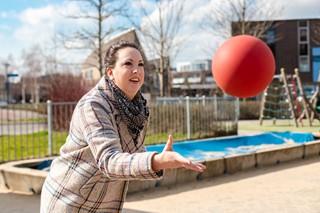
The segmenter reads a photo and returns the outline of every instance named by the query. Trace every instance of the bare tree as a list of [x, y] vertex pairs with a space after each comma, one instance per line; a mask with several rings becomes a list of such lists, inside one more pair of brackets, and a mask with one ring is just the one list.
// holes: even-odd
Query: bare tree
[[81, 10], [78, 14], [74, 15], [63, 15], [70, 19], [80, 19], [88, 21], [93, 24], [89, 26], [80, 26], [72, 33], [59, 33], [63, 40], [66, 48], [71, 48], [88, 49], [93, 50], [93, 58], [96, 60], [91, 60], [88, 65], [94, 67], [95, 67], [99, 70], [101, 77], [103, 74], [103, 65], [104, 53], [103, 44], [107, 37], [122, 28], [118, 25], [112, 26], [109, 21], [117, 16], [122, 14], [126, 7], [125, 1], [119, 0], [65, 0], [71, 2], [78, 2]]
[[313, 35], [312, 40], [315, 44], [320, 45], [320, 18], [316, 20], [313, 20], [311, 25], [310, 28], [310, 29], [314, 36]]
[[143, 44], [147, 51], [154, 59], [158, 59], [160, 61], [153, 60], [157, 75], [158, 75], [160, 91], [160, 96], [164, 96], [170, 93], [169, 84], [164, 82], [167, 80], [170, 69], [170, 59], [172, 59], [176, 56], [180, 49], [181, 45], [184, 40], [178, 37], [177, 35], [181, 28], [181, 24], [184, 8], [184, 0], [178, 0], [173, 1], [167, 0], [154, 0], [154, 6], [150, 11], [146, 4], [151, 2], [140, 0], [133, 0], [133, 4], [138, 8], [137, 14], [141, 14], [143, 18], [140, 23], [134, 22], [134, 14], [129, 16], [135, 27], [141, 32]]
[[61, 48], [58, 43], [59, 43], [57, 33], [58, 32], [54, 31], [53, 35], [43, 48], [44, 66], [44, 72], [46, 75], [59, 72], [60, 70], [61, 72], [60, 66], [62, 63], [58, 56], [58, 52]]
[[22, 97], [25, 97], [25, 90], [28, 86], [29, 87], [31, 91], [31, 98], [37, 105], [40, 101], [39, 91], [40, 87], [38, 80], [40, 76], [43, 69], [43, 63], [42, 52], [41, 48], [37, 45], [35, 45], [28, 51], [24, 51], [22, 52], [22, 56], [24, 67], [26, 72], [24, 76], [23, 75], [21, 80], [22, 86]]
[[245, 34], [254, 36], [263, 39], [267, 30], [274, 24], [273, 19], [278, 15], [279, 15], [283, 7], [280, 5], [279, 1], [273, 0], [223, 0], [220, 5], [216, 4], [215, 3], [215, 7], [212, 7], [205, 16], [203, 24], [202, 29], [215, 36], [217, 36], [223, 39], [227, 39], [233, 35]]

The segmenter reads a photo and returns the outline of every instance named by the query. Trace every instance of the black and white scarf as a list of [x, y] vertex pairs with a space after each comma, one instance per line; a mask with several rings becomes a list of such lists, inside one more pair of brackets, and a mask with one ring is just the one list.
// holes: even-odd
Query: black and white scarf
[[139, 90], [138, 92], [131, 102], [128, 98], [118, 86], [111, 80], [107, 77], [106, 80], [112, 90], [115, 99], [116, 100], [112, 102], [119, 111], [122, 119], [127, 125], [129, 132], [135, 141], [147, 122], [149, 115], [149, 109], [146, 104], [147, 103], [146, 99], [142, 96], [141, 92]]

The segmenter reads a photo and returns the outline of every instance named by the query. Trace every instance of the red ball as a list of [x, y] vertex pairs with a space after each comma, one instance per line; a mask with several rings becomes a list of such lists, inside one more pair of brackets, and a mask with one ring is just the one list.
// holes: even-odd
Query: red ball
[[218, 48], [213, 58], [212, 65], [212, 74], [218, 86], [226, 93], [232, 96], [243, 98], [252, 97], [257, 95], [263, 91], [272, 81], [275, 71], [275, 60], [272, 52], [268, 46], [261, 40], [255, 37], [246, 35], [239, 35], [229, 39]]

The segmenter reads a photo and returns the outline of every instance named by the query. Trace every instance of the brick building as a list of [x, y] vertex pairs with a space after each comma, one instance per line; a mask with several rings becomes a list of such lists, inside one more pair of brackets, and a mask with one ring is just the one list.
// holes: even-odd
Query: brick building
[[[266, 42], [274, 54], [276, 63], [276, 74], [279, 74], [281, 68], [285, 68], [287, 75], [294, 74], [294, 69], [298, 68], [300, 72], [300, 77], [303, 85], [306, 87], [317, 84], [319, 72], [320, 72], [320, 19], [298, 19], [296, 20], [283, 20], [271, 21], [268, 23], [264, 22], [251, 22], [250, 25], [253, 28], [257, 27], [260, 23], [262, 27], [269, 26], [266, 30], [262, 39]], [[211, 95], [221, 92], [217, 87], [211, 75], [211, 67], [207, 65], [212, 63], [208, 61], [205, 60], [201, 61], [191, 61], [181, 63], [180, 69], [177, 63], [177, 71], [171, 72], [170, 77], [173, 90], [173, 95]], [[232, 35], [234, 36], [240, 34], [241, 30], [236, 28], [241, 25], [232, 22]], [[202, 64], [202, 69], [195, 69], [196, 65], [200, 64]], [[253, 34], [254, 29], [248, 32], [248, 34]]]
[[[318, 77], [320, 69], [320, 19], [298, 19], [296, 20], [281, 20], [273, 21], [270, 27], [266, 31], [263, 39], [271, 49], [275, 57], [276, 63], [276, 74], [280, 74], [280, 68], [285, 68], [286, 74], [294, 74], [294, 69], [298, 67], [301, 79], [304, 85], [311, 85], [318, 81]], [[237, 35], [239, 31], [233, 27], [232, 35]]]

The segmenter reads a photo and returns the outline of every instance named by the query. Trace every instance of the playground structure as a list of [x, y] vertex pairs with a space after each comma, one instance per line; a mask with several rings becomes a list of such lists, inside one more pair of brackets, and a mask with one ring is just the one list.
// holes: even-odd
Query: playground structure
[[318, 100], [319, 90], [319, 78], [318, 80], [318, 84], [313, 94], [309, 98], [305, 93], [299, 75], [298, 69], [294, 69], [294, 74], [287, 75], [284, 68], [280, 68], [280, 74], [274, 76], [272, 81], [268, 87], [265, 90], [262, 97], [260, 112], [260, 125], [262, 125], [264, 119], [273, 119], [273, 124], [275, 125], [277, 119], [293, 119], [295, 127], [299, 127], [299, 122], [302, 127], [303, 125], [303, 118], [307, 119], [310, 126], [311, 126], [315, 118], [320, 121], [319, 115], [316, 110], [316, 105]]

